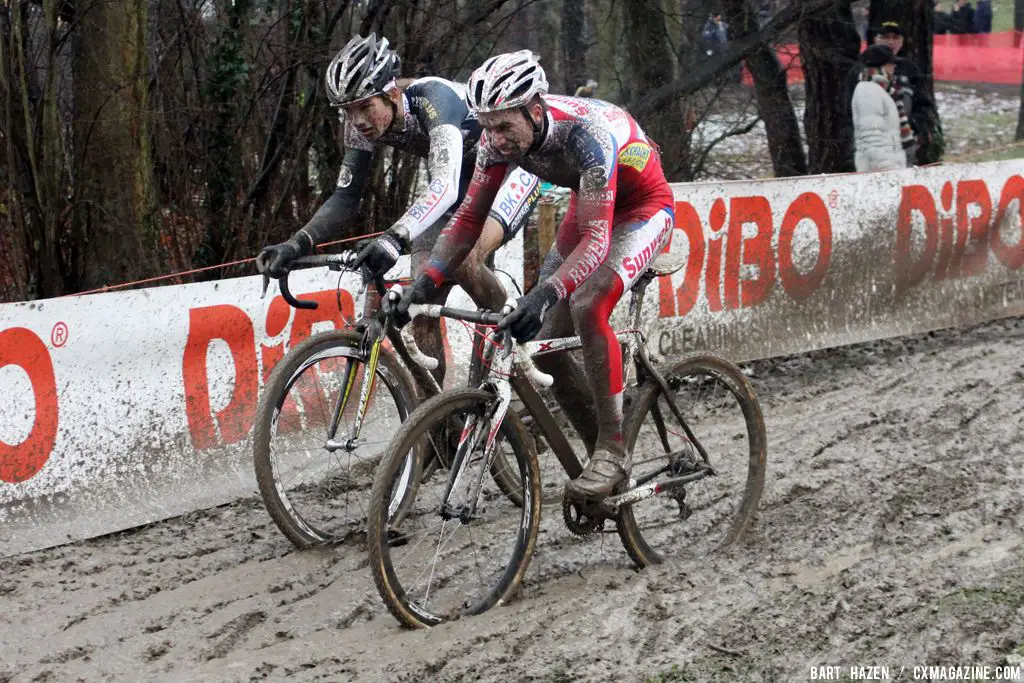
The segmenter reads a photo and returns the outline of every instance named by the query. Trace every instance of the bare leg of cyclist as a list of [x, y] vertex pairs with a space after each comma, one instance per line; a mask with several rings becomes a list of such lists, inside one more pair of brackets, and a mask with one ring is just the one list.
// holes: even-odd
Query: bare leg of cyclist
[[569, 307], [574, 325], [581, 339], [583, 354], [591, 396], [596, 409], [598, 434], [593, 458], [581, 476], [566, 485], [567, 495], [574, 498], [600, 498], [608, 494], [627, 477], [629, 465], [622, 432], [623, 408], [623, 384], [621, 347], [609, 321], [610, 314], [623, 293], [623, 283], [617, 272], [603, 264], [570, 296]]
[[[490, 216], [485, 222], [481, 235], [470, 253], [453, 274], [453, 278], [467, 293], [478, 308], [494, 311], [499, 311], [507, 300], [507, 292], [490, 266], [490, 257], [501, 245], [505, 237], [505, 231], [499, 222]], [[484, 328], [476, 326], [477, 333], [473, 335], [469, 379], [469, 385], [477, 385], [480, 379], [484, 357]]]
[[501, 245], [504, 238], [504, 232], [500, 224], [493, 218], [487, 218], [480, 237], [470, 253], [453, 274], [453, 278], [466, 292], [478, 308], [499, 311], [504, 304], [507, 296], [505, 289], [487, 262], [489, 256]]
[[[446, 370], [446, 361], [439, 320], [434, 318], [420, 317], [411, 322], [413, 335], [420, 350], [428, 356], [437, 359], [439, 365], [431, 372], [442, 389]], [[439, 232], [439, 228], [428, 230], [423, 236], [414, 240], [411, 251], [411, 272], [413, 279], [419, 274], [429, 257], [431, 248]], [[444, 304], [454, 284], [450, 281], [443, 284], [426, 303], [433, 304]]]
[[[555, 379], [549, 390], [582, 440], [588, 457], [592, 456], [598, 436], [597, 420], [590, 394], [590, 388], [585, 374], [577, 361], [567, 351], [542, 355], [535, 358], [535, 363], [540, 370], [551, 375]], [[576, 335], [570, 314], [568, 301], [563, 300], [554, 305], [546, 314], [544, 323], [537, 336], [538, 340], [566, 337]]]

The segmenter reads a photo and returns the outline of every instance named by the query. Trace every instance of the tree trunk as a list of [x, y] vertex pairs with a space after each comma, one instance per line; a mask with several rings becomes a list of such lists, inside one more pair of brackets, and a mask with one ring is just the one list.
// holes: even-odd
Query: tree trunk
[[1024, 0], [1015, 0], [1014, 9], [1014, 30], [1020, 32], [1024, 32]]
[[[661, 0], [632, 0], [623, 4], [623, 15], [626, 33], [629, 37], [628, 48], [634, 79], [634, 93], [645, 93], [674, 81], [673, 48], [669, 42]], [[684, 129], [685, 120], [679, 102], [675, 100], [656, 110], [650, 111], [639, 123], [646, 133], [660, 146], [662, 159], [671, 160], [674, 168], [689, 169], [689, 135]], [[666, 170], [669, 176], [677, 175], [670, 172]]]
[[240, 0], [222, 8], [227, 17], [207, 65], [209, 74], [204, 85], [210, 114], [205, 123], [204, 140], [207, 169], [207, 227], [203, 242], [196, 256], [197, 266], [218, 265], [229, 258], [235, 237], [234, 214], [236, 199], [243, 173], [241, 141], [237, 134], [239, 120], [242, 115], [242, 93], [248, 86], [248, 67], [244, 50], [244, 27], [248, 25], [251, 0]]
[[799, 24], [798, 33], [805, 80], [806, 106], [804, 119], [808, 148], [808, 169], [811, 174], [853, 171], [853, 134], [846, 123], [846, 85], [848, 75], [859, 55], [860, 37], [855, 30], [849, 0], [834, 0], [830, 8], [806, 17]]
[[117, 4], [103, 1], [76, 3], [77, 21], [73, 67], [76, 117], [74, 121], [75, 189], [75, 229], [88, 240], [81, 266], [82, 287], [88, 288], [124, 282], [153, 272], [156, 240], [152, 222], [155, 203], [149, 142], [147, 73], [148, 65], [146, 36], [148, 0], [126, 0]]
[[[766, 129], [769, 149], [775, 177], [807, 175], [807, 161], [794, 108], [789, 96], [786, 74], [770, 44], [762, 43], [759, 48], [747, 57], [746, 63], [753, 79], [758, 110]], [[725, 18], [732, 29], [735, 38], [740, 38], [756, 31], [758, 27], [756, 14], [746, 0], [724, 0]]]
[[564, 83], [563, 92], [569, 95], [573, 94], [578, 86], [584, 84], [586, 77], [586, 30], [583, 0], [564, 0], [562, 5], [561, 42], [564, 71]]

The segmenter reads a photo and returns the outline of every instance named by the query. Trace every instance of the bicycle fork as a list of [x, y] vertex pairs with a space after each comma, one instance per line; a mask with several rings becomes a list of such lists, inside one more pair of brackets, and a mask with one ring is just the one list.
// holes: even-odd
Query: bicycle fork
[[384, 327], [377, 321], [372, 321], [365, 332], [361, 349], [368, 358], [364, 365], [363, 380], [353, 429], [348, 438], [342, 441], [336, 439], [338, 428], [356, 379], [355, 363], [350, 361], [347, 365], [342, 391], [334, 409], [325, 448], [331, 452], [343, 449], [350, 452], [358, 448], [360, 435], [370, 398], [375, 388], [376, 374], [382, 342], [385, 335]]
[[[495, 390], [497, 401], [493, 402], [491, 407], [483, 416], [469, 415], [460, 437], [439, 515], [446, 520], [457, 519], [463, 524], [469, 523], [476, 514], [484, 478], [489, 469], [497, 443], [497, 435], [511, 402], [511, 391], [508, 382], [500, 381], [489, 385]], [[476, 460], [479, 465], [478, 471], [474, 474], [469, 497], [467, 501], [461, 504], [453, 504], [452, 496], [462, 482], [469, 467], [474, 461], [469, 457], [476, 449], [485, 437], [483, 457]], [[485, 436], [483, 430], [478, 428], [481, 418], [489, 428]]]

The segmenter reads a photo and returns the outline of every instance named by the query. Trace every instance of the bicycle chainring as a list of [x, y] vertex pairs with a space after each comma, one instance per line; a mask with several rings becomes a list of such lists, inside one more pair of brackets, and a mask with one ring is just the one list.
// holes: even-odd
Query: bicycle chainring
[[607, 518], [602, 515], [596, 515], [578, 504], [563, 497], [562, 505], [563, 521], [571, 533], [578, 536], [585, 536], [597, 532], [603, 531], [604, 523]]

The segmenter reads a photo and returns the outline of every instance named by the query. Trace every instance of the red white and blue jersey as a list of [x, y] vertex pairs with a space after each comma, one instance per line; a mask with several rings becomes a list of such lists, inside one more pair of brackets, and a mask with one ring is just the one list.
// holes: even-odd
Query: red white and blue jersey
[[[425, 270], [438, 280], [442, 279], [454, 255], [463, 252], [475, 242], [506, 174], [518, 167], [552, 184], [573, 189], [576, 238], [567, 241], [576, 245], [550, 280], [564, 299], [607, 260], [614, 226], [651, 219], [658, 211], [672, 208], [673, 196], [662, 169], [658, 149], [629, 114], [615, 105], [596, 99], [546, 95], [547, 117], [542, 141], [520, 159], [506, 158], [488, 144], [486, 132], [482, 135], [471, 184], [452, 222], [444, 231]], [[559, 232], [571, 228], [564, 223]], [[559, 242], [568, 243], [563, 234]]]

